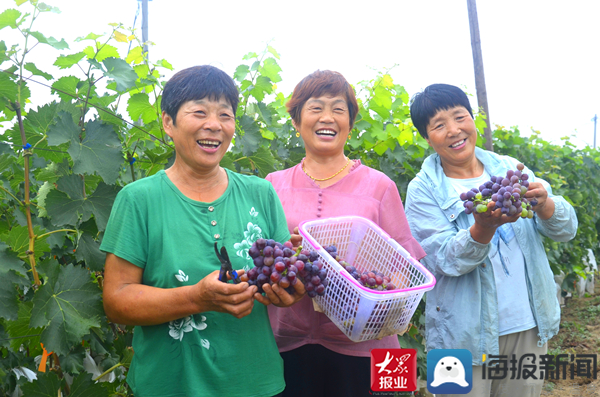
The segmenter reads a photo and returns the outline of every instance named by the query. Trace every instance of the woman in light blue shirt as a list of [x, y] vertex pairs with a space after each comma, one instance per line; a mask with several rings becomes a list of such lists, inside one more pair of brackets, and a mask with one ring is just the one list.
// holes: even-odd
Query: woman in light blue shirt
[[537, 199], [533, 219], [521, 218], [519, 214], [505, 215], [490, 206], [487, 212], [467, 215], [459, 196], [461, 192], [480, 185], [492, 176], [504, 176], [508, 170], [516, 170], [518, 160], [476, 148], [477, 132], [467, 96], [458, 87], [436, 83], [415, 96], [411, 104], [411, 117], [416, 128], [436, 152], [425, 160], [419, 173], [409, 184], [405, 208], [412, 234], [428, 254], [421, 262], [436, 275], [437, 285], [426, 297], [426, 349], [468, 349], [472, 355], [473, 371], [473, 390], [467, 395], [480, 396], [500, 395], [523, 396], [540, 396], [543, 379], [510, 379], [498, 380], [482, 379], [484, 355], [515, 355], [517, 360], [525, 353], [535, 354], [538, 362], [539, 356], [547, 353], [547, 341], [559, 331], [560, 309], [556, 296], [556, 287], [542, 241], [542, 235], [561, 242], [569, 241], [575, 236], [578, 224], [574, 208], [562, 197], [553, 195], [550, 185], [526, 168], [522, 171], [529, 175], [528, 199]]

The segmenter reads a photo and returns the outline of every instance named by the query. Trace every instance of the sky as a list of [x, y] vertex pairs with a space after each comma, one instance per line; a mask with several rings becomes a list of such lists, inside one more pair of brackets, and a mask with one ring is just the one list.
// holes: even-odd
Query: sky
[[[277, 89], [287, 95], [302, 78], [318, 69], [330, 69], [342, 73], [351, 84], [374, 78], [377, 72], [391, 68], [390, 73], [396, 83], [403, 85], [411, 96], [433, 83], [445, 83], [459, 86], [472, 95], [471, 104], [477, 106], [467, 5], [467, 0], [379, 0], [357, 1], [305, 0], [301, 2], [261, 0], [231, 1], [150, 0], [149, 5], [149, 40], [154, 43], [149, 50], [150, 60], [167, 59], [176, 70], [164, 76], [168, 77], [178, 70], [198, 64], [211, 64], [232, 75], [246, 53], [263, 51], [269, 43], [281, 55], [282, 80]], [[579, 147], [594, 145], [594, 115], [600, 113], [600, 1], [572, 0], [567, 3], [532, 0], [477, 1], [477, 7], [490, 117], [492, 124], [508, 127], [517, 126], [525, 136], [533, 129], [540, 131], [543, 139], [556, 143], [566, 135]], [[129, 27], [133, 26], [138, 6], [137, 0], [104, 0], [100, 2], [85, 0], [48, 0], [48, 4], [60, 8], [61, 14], [46, 14], [36, 22], [38, 30], [57, 39], [64, 38], [70, 43], [77, 37], [91, 33], [108, 33], [111, 29], [107, 23], [120, 22]], [[52, 73], [52, 63], [58, 54], [38, 46], [29, 56], [40, 69]], [[10, 42], [12, 32], [5, 28], [0, 33], [0, 40]], [[135, 25], [141, 37], [141, 6]], [[12, 0], [1, 0], [0, 11], [9, 7]], [[595, 144], [600, 148], [600, 121]], [[82, 50], [72, 46], [64, 55]], [[38, 65], [49, 62], [45, 70]]]

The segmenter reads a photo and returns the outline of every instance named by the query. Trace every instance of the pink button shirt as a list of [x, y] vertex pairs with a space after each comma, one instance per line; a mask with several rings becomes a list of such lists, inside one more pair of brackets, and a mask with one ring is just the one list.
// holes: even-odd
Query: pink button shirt
[[[302, 163], [288, 169], [267, 175], [266, 179], [272, 183], [283, 205], [290, 233], [304, 220], [349, 215], [361, 216], [375, 222], [410, 253], [416, 260], [424, 257], [425, 253], [417, 241], [412, 237], [397, 188], [394, 182], [383, 173], [361, 164], [359, 160], [355, 160], [349, 174], [331, 186], [322, 189], [304, 173], [301, 167]], [[280, 351], [285, 352], [295, 349], [305, 344], [320, 344], [333, 351], [345, 355], [369, 357], [371, 348], [400, 348], [396, 334], [382, 339], [356, 343], [347, 338], [328, 317], [321, 313], [314, 311], [311, 299], [306, 295], [302, 300], [287, 308], [280, 308], [269, 305], [269, 315], [272, 328]]]

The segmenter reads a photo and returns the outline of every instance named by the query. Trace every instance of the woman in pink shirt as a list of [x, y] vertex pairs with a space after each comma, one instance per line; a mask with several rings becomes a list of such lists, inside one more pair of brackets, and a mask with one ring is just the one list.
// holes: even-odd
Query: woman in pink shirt
[[[297, 133], [304, 141], [306, 156], [299, 164], [291, 168], [270, 174], [266, 177], [273, 185], [282, 203], [293, 242], [299, 245], [298, 226], [304, 220], [348, 215], [366, 217], [380, 226], [417, 259], [425, 256], [423, 249], [411, 235], [397, 187], [391, 179], [382, 173], [345, 156], [344, 147], [358, 113], [358, 106], [353, 89], [341, 74], [331, 71], [316, 71], [303, 79], [295, 88], [287, 107]], [[270, 322], [283, 360], [286, 386], [282, 396], [345, 396], [368, 396], [370, 388], [370, 350], [376, 348], [400, 348], [397, 335], [358, 343], [349, 340], [325, 314], [314, 311], [311, 299], [306, 296], [288, 309], [269, 305]]]

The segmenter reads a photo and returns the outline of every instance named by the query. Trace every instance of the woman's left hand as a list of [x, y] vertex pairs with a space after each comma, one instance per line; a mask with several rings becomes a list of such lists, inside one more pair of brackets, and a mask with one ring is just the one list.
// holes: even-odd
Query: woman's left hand
[[255, 299], [266, 306], [270, 304], [280, 307], [288, 307], [294, 304], [303, 298], [306, 293], [306, 291], [303, 284], [299, 279], [294, 286], [295, 292], [293, 295], [288, 293], [285, 289], [276, 284], [272, 285], [265, 283], [262, 287], [265, 293], [265, 295], [258, 293], [253, 294]]
[[554, 202], [552, 198], [548, 197], [548, 193], [542, 183], [538, 182], [531, 182], [528, 187], [528, 191], [526, 192], [525, 197], [530, 200], [534, 199], [538, 200], [536, 206], [532, 206], [532, 210], [537, 214], [540, 219], [544, 220], [548, 219], [553, 215], [555, 207]]

